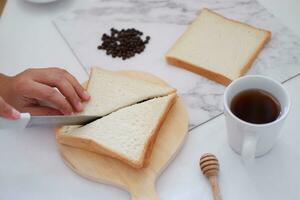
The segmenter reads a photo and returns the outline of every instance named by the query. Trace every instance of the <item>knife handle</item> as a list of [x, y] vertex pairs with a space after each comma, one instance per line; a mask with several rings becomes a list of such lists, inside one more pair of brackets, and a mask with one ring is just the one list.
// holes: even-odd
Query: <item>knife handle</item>
[[27, 126], [30, 120], [30, 113], [21, 113], [21, 117], [20, 118], [16, 120], [8, 119], [1, 117], [0, 118], [0, 129], [17, 129], [15, 130], [23, 129]]

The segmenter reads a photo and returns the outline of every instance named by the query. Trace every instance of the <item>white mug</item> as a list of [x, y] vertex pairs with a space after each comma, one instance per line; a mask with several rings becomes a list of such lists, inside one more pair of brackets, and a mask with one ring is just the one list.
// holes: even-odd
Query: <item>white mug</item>
[[[280, 130], [287, 115], [289, 111], [291, 105], [289, 96], [287, 92], [283, 86], [278, 82], [270, 78], [264, 76], [258, 75], [248, 75], [235, 80], [226, 88], [224, 95], [224, 113], [226, 122], [228, 139], [229, 144], [234, 151], [241, 155], [244, 161], [250, 163], [254, 160], [255, 157], [261, 156], [265, 154], [270, 151], [276, 142], [279, 136]], [[256, 124], [247, 122], [240, 119], [232, 113], [230, 109], [230, 105], [233, 98], [239, 93], [245, 90], [249, 90], [250, 89], [260, 89], [268, 92], [276, 98], [280, 104], [281, 109], [280, 114], [276, 120], [269, 123], [261, 124]]]

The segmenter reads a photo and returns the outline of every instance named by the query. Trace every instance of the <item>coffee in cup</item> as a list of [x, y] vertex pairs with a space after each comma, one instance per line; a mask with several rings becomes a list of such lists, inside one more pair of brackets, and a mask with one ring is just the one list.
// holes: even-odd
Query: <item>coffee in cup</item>
[[242, 155], [243, 160], [247, 162], [253, 161], [254, 157], [261, 156], [270, 151], [276, 142], [279, 136], [280, 130], [286, 118], [290, 108], [290, 100], [286, 90], [280, 83], [268, 77], [257, 75], [247, 75], [232, 82], [226, 89], [224, 95], [224, 112], [226, 123], [228, 139], [229, 144], [234, 151]]
[[237, 94], [232, 100], [230, 106], [232, 113], [240, 119], [250, 123], [258, 124], [262, 124], [269, 123], [276, 120], [280, 116], [281, 107], [279, 102], [273, 95], [266, 91], [259, 89], [248, 89]]

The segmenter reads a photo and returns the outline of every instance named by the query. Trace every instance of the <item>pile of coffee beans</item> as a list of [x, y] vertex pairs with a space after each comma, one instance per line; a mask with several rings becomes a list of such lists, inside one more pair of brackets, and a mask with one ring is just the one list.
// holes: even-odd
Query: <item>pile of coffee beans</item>
[[150, 36], [146, 36], [144, 41], [142, 38], [143, 32], [140, 31], [133, 28], [127, 29], [118, 30], [114, 28], [110, 28], [110, 35], [104, 33], [101, 38], [102, 42], [97, 48], [100, 50], [105, 50], [107, 55], [111, 55], [114, 58], [119, 57], [123, 59], [124, 60], [132, 57], [143, 52], [150, 39]]

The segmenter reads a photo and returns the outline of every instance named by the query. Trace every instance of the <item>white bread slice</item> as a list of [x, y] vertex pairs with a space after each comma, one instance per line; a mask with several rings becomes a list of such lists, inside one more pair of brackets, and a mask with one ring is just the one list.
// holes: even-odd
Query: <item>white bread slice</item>
[[83, 112], [79, 113], [81, 115], [95, 115], [104, 116], [119, 109], [151, 98], [163, 96], [176, 92], [176, 89], [168, 86], [164, 86], [146, 81], [140, 79], [136, 79], [131, 77], [124, 76], [111, 71], [103, 70], [99, 68], [92, 68], [92, 69], [88, 83], [87, 90], [91, 96], [91, 98], [89, 102], [85, 104], [85, 108]]
[[121, 109], [82, 127], [69, 131], [71, 126], [60, 129], [60, 134], [57, 134], [57, 138], [60, 143], [68, 145], [109, 156], [120, 160], [130, 165], [135, 168], [141, 168], [148, 164], [151, 154], [153, 145], [159, 132], [159, 129], [176, 99], [176, 94], [172, 94], [167, 96], [155, 98], [150, 100]]
[[271, 37], [271, 32], [266, 30], [259, 29], [249, 25], [226, 18], [207, 9], [203, 9], [200, 14], [181, 37], [177, 41], [171, 49], [166, 53], [166, 61], [170, 64], [181, 67], [204, 76], [210, 79], [225, 85], [228, 85], [230, 82], [244, 74], [250, 67], [258, 54]]

